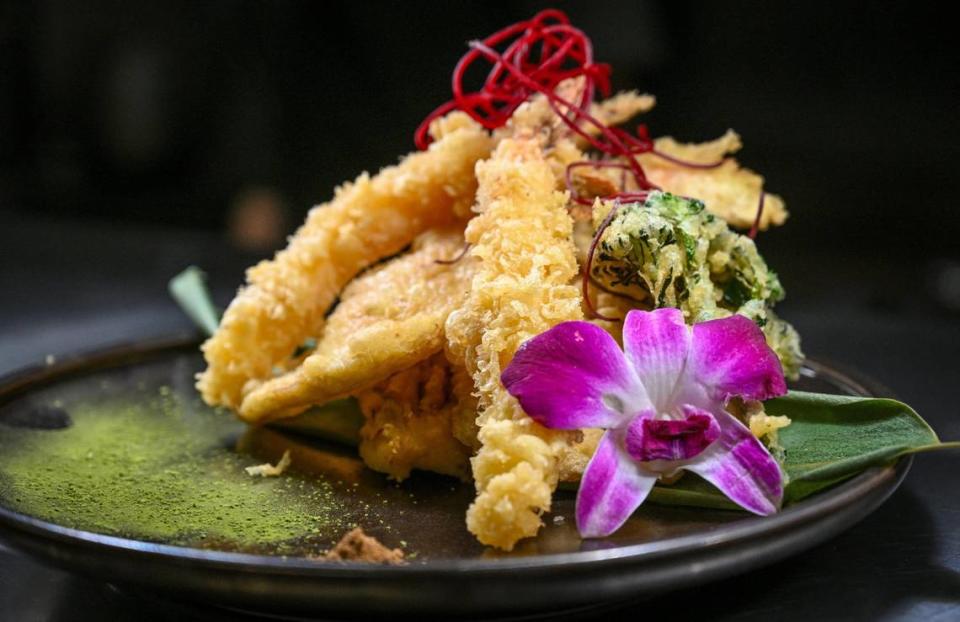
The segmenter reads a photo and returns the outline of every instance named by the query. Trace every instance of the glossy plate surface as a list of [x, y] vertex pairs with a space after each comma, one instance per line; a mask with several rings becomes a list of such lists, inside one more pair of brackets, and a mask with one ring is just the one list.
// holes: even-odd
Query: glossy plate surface
[[[193, 377], [203, 364], [193, 342], [139, 344], [22, 372], [0, 382], [0, 537], [9, 544], [57, 565], [114, 582], [234, 608], [288, 616], [440, 613], [448, 615], [521, 615], [639, 597], [735, 574], [781, 559], [826, 540], [870, 513], [899, 485], [911, 461], [871, 470], [766, 519], [729, 511], [644, 505], [617, 534], [604, 540], [579, 540], [573, 522], [574, 493], [561, 491], [540, 535], [507, 554], [482, 548], [464, 529], [464, 512], [472, 497], [472, 486], [447, 478], [418, 473], [399, 486], [364, 468], [353, 450], [268, 429], [249, 430], [225, 414], [203, 406], [193, 388]], [[356, 524], [386, 544], [404, 548], [412, 562], [398, 567], [335, 563], [313, 559]], [[822, 365], [811, 364], [796, 388], [861, 395], [877, 394], [879, 388]], [[251, 478], [243, 467], [277, 460], [290, 449], [296, 471], [279, 478]]]

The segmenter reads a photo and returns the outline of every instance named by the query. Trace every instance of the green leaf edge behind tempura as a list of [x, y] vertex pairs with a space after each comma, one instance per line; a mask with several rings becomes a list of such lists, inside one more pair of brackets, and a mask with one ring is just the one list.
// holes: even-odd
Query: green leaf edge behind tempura
[[321, 406], [312, 407], [308, 410], [294, 417], [272, 421], [269, 426], [349, 446], [358, 446], [360, 441], [360, 432], [364, 419], [357, 400], [352, 397], [335, 400]]
[[[295, 417], [272, 422], [270, 426], [341, 444], [355, 446], [359, 444], [359, 433], [363, 423], [363, 417], [356, 399], [347, 397], [318, 407], [314, 407]], [[212, 336], [219, 324], [220, 314], [213, 302], [206, 280], [206, 275], [202, 269], [191, 265], [168, 281], [168, 291], [184, 313], [208, 336]], [[295, 350], [292, 356], [301, 356], [305, 351], [316, 347], [316, 340], [310, 339]]]
[[[786, 503], [796, 502], [847, 479], [873, 466], [889, 464], [906, 455], [926, 451], [958, 447], [960, 443], [941, 443], [932, 428], [908, 405], [893, 399], [835, 395], [791, 391], [785, 396], [764, 402], [765, 409], [768, 415], [790, 417], [791, 425], [779, 431], [779, 441], [784, 450], [783, 468], [786, 481], [784, 499]], [[733, 509], [738, 508], [707, 482], [689, 473], [673, 486], [656, 486], [650, 496], [651, 501], [664, 504]]]
[[208, 336], [212, 336], [219, 324], [220, 314], [213, 302], [206, 283], [206, 275], [199, 267], [191, 265], [168, 281], [168, 290], [170, 294], [187, 316]]

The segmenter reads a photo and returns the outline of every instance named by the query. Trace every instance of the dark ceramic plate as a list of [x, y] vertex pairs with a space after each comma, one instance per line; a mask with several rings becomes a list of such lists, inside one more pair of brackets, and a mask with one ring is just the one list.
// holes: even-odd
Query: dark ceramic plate
[[[482, 548], [466, 532], [463, 516], [473, 488], [450, 479], [420, 474], [399, 486], [364, 468], [353, 450], [267, 429], [248, 430], [228, 416], [201, 405], [193, 388], [193, 376], [202, 364], [194, 342], [138, 345], [25, 371], [0, 381], [0, 536], [7, 543], [52, 564], [116, 583], [232, 608], [286, 616], [395, 614], [510, 615], [576, 608], [649, 595], [750, 570], [819, 544], [869, 514], [897, 488], [911, 461], [871, 470], [766, 519], [728, 511], [646, 505], [616, 534], [608, 539], [580, 541], [572, 524], [573, 494], [561, 492], [541, 534], [507, 555]], [[412, 558], [408, 565], [393, 567], [311, 560], [357, 523], [389, 546], [402, 546]], [[877, 394], [878, 388], [825, 366], [810, 364], [797, 388], [861, 395]], [[245, 466], [276, 460], [289, 448], [296, 471], [281, 478], [251, 478], [242, 471]]]

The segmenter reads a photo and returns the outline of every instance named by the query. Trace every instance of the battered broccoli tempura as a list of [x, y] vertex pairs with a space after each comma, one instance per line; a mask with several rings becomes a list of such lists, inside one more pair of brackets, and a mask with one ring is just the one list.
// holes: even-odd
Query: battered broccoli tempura
[[[733, 232], [723, 220], [705, 211], [703, 202], [656, 191], [645, 202], [622, 205], [600, 240], [591, 273], [592, 278], [608, 290], [628, 296], [646, 308], [679, 307], [690, 324], [739, 313], [752, 319], [761, 326], [771, 347], [777, 353], [788, 376], [796, 377], [803, 359], [796, 330], [772, 313], [773, 305], [784, 298], [784, 291], [775, 272], [769, 269], [750, 238]], [[610, 212], [612, 202], [598, 202], [594, 209], [594, 219], [597, 224]]]
[[474, 197], [476, 182], [473, 172], [475, 161], [488, 155], [493, 145], [488, 133], [462, 113], [453, 113], [434, 123], [433, 134], [439, 139], [426, 151], [407, 156], [400, 164], [386, 168], [373, 177], [363, 173], [355, 182], [339, 188], [333, 201], [313, 209], [286, 248], [271, 261], [264, 261], [248, 270], [247, 283], [227, 309], [217, 332], [202, 346], [209, 368], [199, 376], [198, 386], [206, 403], [239, 408], [245, 394], [273, 376], [275, 368], [289, 369], [291, 354], [306, 338], [321, 336], [324, 315], [345, 285], [364, 268], [399, 251], [427, 228], [448, 224], [465, 216]]
[[572, 282], [578, 271], [572, 237], [572, 221], [566, 210], [566, 195], [555, 190], [555, 178], [536, 138], [507, 138], [501, 141], [491, 158], [477, 164], [479, 214], [469, 224], [465, 238], [473, 244], [472, 255], [481, 261], [466, 304], [447, 319], [448, 353], [452, 360], [464, 363], [472, 375], [479, 398], [479, 450], [472, 463], [478, 497], [467, 513], [467, 527], [482, 543], [510, 550], [519, 539], [535, 535], [541, 525], [540, 513], [548, 510], [559, 476], [558, 453], [569, 444], [571, 434], [546, 429], [529, 418], [500, 382], [501, 371], [523, 342], [561, 322], [582, 318], [578, 288]]

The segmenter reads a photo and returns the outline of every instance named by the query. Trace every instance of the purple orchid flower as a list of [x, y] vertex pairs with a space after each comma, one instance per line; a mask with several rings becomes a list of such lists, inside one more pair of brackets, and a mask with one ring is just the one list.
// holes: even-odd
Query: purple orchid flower
[[616, 531], [646, 498], [658, 478], [684, 469], [699, 474], [740, 506], [758, 515], [770, 515], [780, 508], [784, 482], [777, 462], [747, 427], [723, 408], [732, 396], [761, 401], [787, 393], [780, 361], [766, 343], [761, 330], [748, 318], [738, 315], [687, 326], [679, 309], [665, 308], [649, 312], [633, 310], [626, 315], [623, 331], [624, 351], [605, 330], [583, 321], [566, 321], [524, 343], [503, 373], [501, 380], [531, 418], [552, 429], [602, 428], [607, 429], [583, 475], [576, 503], [576, 522], [582, 537], [603, 537]]

